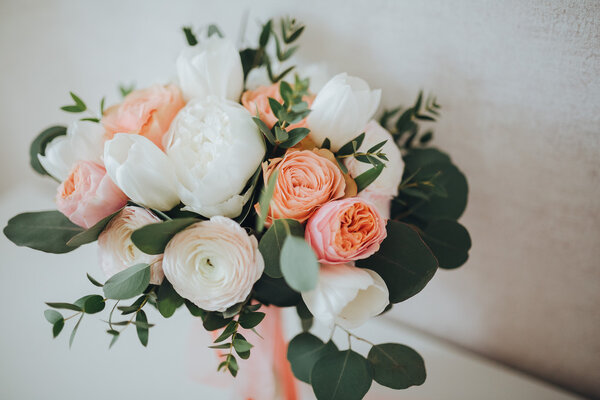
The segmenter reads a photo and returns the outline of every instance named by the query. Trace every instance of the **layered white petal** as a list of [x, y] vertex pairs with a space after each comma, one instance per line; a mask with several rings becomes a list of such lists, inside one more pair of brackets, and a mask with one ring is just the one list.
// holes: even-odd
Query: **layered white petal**
[[260, 277], [264, 269], [264, 262], [255, 236], [250, 235], [236, 222], [228, 218], [216, 216], [208, 220], [197, 223], [176, 234], [166, 247], [163, 260], [163, 268], [165, 275], [179, 295], [191, 301], [202, 309], [210, 311], [222, 311], [246, 299], [254, 284]]
[[311, 137], [315, 142], [321, 144], [327, 137], [331, 143], [331, 149], [335, 151], [358, 135], [375, 113], [380, 102], [381, 90], [371, 90], [368, 84], [360, 78], [349, 76], [345, 73], [341, 73], [330, 79], [318, 93], [311, 107], [311, 112], [306, 120], [311, 132]]
[[319, 272], [319, 279], [317, 287], [309, 292], [302, 293], [302, 297], [307, 307], [316, 319], [327, 325], [337, 324], [348, 329], [360, 326], [370, 318], [381, 313], [389, 303], [389, 293], [386, 285], [382, 278], [374, 271], [367, 269], [359, 268], [346, 264], [340, 265], [322, 265]]
[[177, 190], [186, 210], [191, 210], [207, 217], [221, 215], [232, 218], [239, 215], [249, 195], [241, 193], [247, 182], [262, 162], [265, 152], [265, 144], [261, 134], [252, 120], [249, 112], [239, 104], [214, 97], [203, 100], [192, 100], [179, 113], [171, 125], [170, 130], [164, 139], [166, 152], [175, 168], [177, 179]]
[[240, 98], [243, 87], [243, 71], [240, 56], [235, 46], [231, 40], [214, 35], [202, 41], [197, 45], [185, 48], [180, 54], [176, 63], [179, 83], [186, 101], [192, 99], [203, 99], [211, 95], [236, 101]]
[[118, 133], [110, 140], [105, 143], [104, 152], [104, 160], [107, 173], [116, 185], [133, 201], [144, 206], [163, 211], [171, 209], [179, 203], [176, 187], [176, 176], [171, 161], [155, 144], [145, 137], [133, 134]]
[[57, 137], [48, 143], [45, 149], [45, 155], [38, 154], [38, 158], [41, 164], [48, 173], [60, 181], [64, 181], [68, 176], [74, 164], [78, 161], [91, 161], [96, 163], [102, 165], [102, 160], [104, 136], [104, 128], [100, 124], [88, 121], [75, 121], [68, 126], [66, 135]]

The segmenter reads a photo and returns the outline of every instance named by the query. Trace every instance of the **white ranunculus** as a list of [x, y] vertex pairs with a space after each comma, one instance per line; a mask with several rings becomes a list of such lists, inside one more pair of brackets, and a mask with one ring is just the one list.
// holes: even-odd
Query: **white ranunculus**
[[45, 155], [38, 154], [38, 158], [41, 164], [48, 173], [60, 181], [64, 181], [68, 177], [71, 170], [76, 161], [91, 161], [96, 163], [102, 165], [102, 160], [104, 136], [105, 131], [100, 124], [89, 121], [75, 121], [68, 126], [66, 135], [56, 137], [48, 143], [45, 149]]
[[151, 141], [143, 136], [133, 134], [117, 133], [113, 138], [105, 143], [104, 150], [104, 161], [107, 173], [115, 184], [133, 201], [144, 206], [162, 211], [171, 209], [179, 203], [176, 188], [176, 176], [170, 159]]
[[375, 113], [380, 101], [381, 89], [371, 90], [368, 84], [360, 78], [349, 76], [344, 72], [331, 78], [318, 93], [311, 107], [311, 112], [307, 119], [308, 126], [311, 130], [311, 137], [316, 143], [320, 144], [328, 137], [331, 143], [331, 149], [335, 151], [358, 135]]
[[179, 295], [191, 301], [199, 307], [208, 311], [222, 311], [246, 299], [254, 284], [260, 277], [264, 269], [264, 262], [255, 237], [249, 234], [235, 221], [221, 216], [215, 216], [209, 220], [199, 222], [176, 234], [169, 242], [164, 252], [163, 267], [165, 275]]
[[240, 55], [231, 40], [214, 35], [209, 38], [202, 40], [198, 45], [185, 48], [180, 54], [176, 62], [179, 83], [186, 101], [192, 99], [203, 99], [211, 95], [235, 101], [239, 101], [243, 88], [243, 72]]
[[137, 229], [149, 224], [161, 222], [161, 220], [145, 209], [139, 207], [127, 206], [116, 216], [112, 219], [103, 231], [98, 238], [100, 265], [107, 279], [117, 273], [137, 264], [144, 263], [151, 265], [151, 278], [150, 283], [160, 285], [164, 277], [162, 269], [162, 254], [158, 255], [153, 255], [145, 254], [135, 246], [131, 240], [131, 234]]
[[389, 303], [389, 293], [386, 285], [382, 278], [374, 271], [345, 264], [339, 265], [320, 265], [318, 285], [314, 290], [302, 293], [302, 297], [307, 307], [316, 319], [327, 325], [337, 324], [348, 329], [358, 327], [369, 319], [381, 313]]
[[205, 100], [194, 100], [189, 102], [179, 113], [172, 123], [169, 131], [164, 139], [164, 147], [175, 168], [178, 194], [186, 209], [208, 217], [219, 215], [233, 218], [239, 215], [244, 205], [249, 199], [250, 193], [241, 193], [249, 180], [262, 162], [266, 149], [262, 135], [252, 120], [249, 112], [238, 103], [212, 97]]
[[[364, 152], [381, 142], [387, 140], [386, 144], [379, 150], [390, 160], [385, 162], [385, 167], [377, 179], [359, 193], [358, 197], [360, 197], [370, 201], [375, 205], [382, 216], [387, 219], [390, 215], [390, 200], [398, 194], [398, 188], [402, 180], [404, 169], [404, 164], [401, 153], [391, 134], [374, 120], [371, 120], [364, 129], [365, 133], [365, 137], [361, 147], [357, 150]], [[345, 160], [345, 164], [351, 176], [355, 178], [372, 167], [371, 164], [359, 162], [354, 157], [350, 157]]]

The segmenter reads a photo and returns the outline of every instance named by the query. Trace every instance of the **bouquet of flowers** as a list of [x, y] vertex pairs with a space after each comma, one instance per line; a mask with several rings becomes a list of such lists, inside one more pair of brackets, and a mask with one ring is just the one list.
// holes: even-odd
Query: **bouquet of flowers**
[[[352, 340], [367, 340], [355, 336], [351, 330], [421, 291], [439, 268], [456, 268], [465, 263], [471, 243], [467, 230], [457, 222], [466, 207], [468, 187], [464, 176], [444, 152], [428, 146], [434, 132], [428, 128], [441, 111], [434, 97], [419, 95], [412, 106], [385, 111], [378, 122], [372, 118], [379, 107], [381, 90], [372, 90], [364, 80], [342, 73], [325, 80], [311, 65], [292, 66], [304, 26], [292, 18], [262, 24], [256, 45], [239, 50], [213, 25], [198, 31], [183, 27], [188, 44], [176, 60], [176, 82], [137, 90], [121, 87], [123, 101], [105, 109], [103, 98], [97, 115], [75, 93], [70, 93], [73, 103], [61, 109], [82, 116], [68, 126], [51, 126], [31, 143], [31, 165], [35, 171], [59, 181], [56, 198], [57, 211], [28, 212], [13, 217], [3, 231], [16, 244], [51, 253], [65, 253], [97, 240], [105, 283], [86, 275], [98, 292], [71, 302], [49, 302], [45, 315], [56, 338], [71, 317], [76, 321], [70, 337], [70, 345], [84, 316], [105, 311], [111, 347], [131, 324], [146, 347], [151, 326], [145, 309], [154, 307], [167, 319], [182, 305], [213, 334], [213, 348], [222, 361], [214, 368], [236, 376], [247, 359], [266, 357], [272, 336], [260, 327], [274, 314], [271, 324], [279, 324], [277, 308], [296, 307], [303, 331], [291, 340], [277, 371], [293, 382], [282, 391], [288, 399], [295, 398], [293, 377], [311, 384], [317, 399], [362, 399], [374, 381], [397, 390], [425, 382], [424, 361], [414, 349], [397, 343], [373, 344], [366, 357], [352, 350]], [[349, 345], [341, 348], [310, 333], [314, 319], [328, 328], [346, 331]]]

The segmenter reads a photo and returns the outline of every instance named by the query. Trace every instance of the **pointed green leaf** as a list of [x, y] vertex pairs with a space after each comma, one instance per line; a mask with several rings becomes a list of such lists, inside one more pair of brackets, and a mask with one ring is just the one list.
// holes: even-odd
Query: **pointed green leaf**
[[107, 216], [88, 229], [81, 232], [71, 238], [67, 243], [68, 246], [78, 247], [82, 245], [96, 241], [102, 232], [111, 220], [119, 214], [122, 210], [122, 208], [117, 211]]
[[139, 248], [143, 253], [154, 255], [163, 253], [166, 246], [173, 236], [184, 229], [200, 220], [196, 218], [180, 218], [162, 222], [150, 224], [144, 226], [134, 231], [131, 236], [131, 239], [135, 246]]
[[256, 231], [261, 233], [264, 227], [264, 222], [268, 213], [269, 209], [269, 204], [273, 196], [274, 191], [278, 176], [280, 170], [275, 169], [269, 178], [266, 188], [263, 189], [259, 198], [259, 206], [260, 212], [257, 214]]
[[114, 275], [105, 282], [103, 289], [105, 296], [110, 299], [121, 300], [128, 299], [136, 296], [142, 294], [149, 284], [150, 278], [150, 265], [141, 263], [130, 267]]
[[149, 331], [147, 324], [149, 326], [146, 314], [142, 309], [136, 315], [136, 332], [141, 344], [145, 347], [148, 345]]
[[385, 167], [384, 163], [377, 166], [375, 166], [364, 172], [358, 176], [354, 179], [356, 183], [357, 187], [357, 192], [360, 192], [370, 185], [381, 173]]

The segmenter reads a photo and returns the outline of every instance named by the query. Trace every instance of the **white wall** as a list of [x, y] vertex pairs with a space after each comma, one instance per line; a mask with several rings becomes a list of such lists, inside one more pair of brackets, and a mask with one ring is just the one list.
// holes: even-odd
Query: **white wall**
[[[268, 16], [289, 13], [308, 23], [301, 53], [307, 60], [328, 60], [334, 70], [344, 70], [367, 79], [373, 87], [383, 87], [383, 105], [410, 104], [419, 88], [435, 91], [444, 108], [435, 143], [448, 150], [467, 175], [471, 186], [470, 204], [462, 222], [471, 229], [474, 245], [470, 262], [459, 271], [440, 271], [422, 294], [396, 307], [392, 316], [505, 363], [585, 394], [600, 396], [597, 372], [600, 368], [600, 227], [600, 7], [598, 1], [395, 1], [391, 0], [282, 2], [252, 1], [251, 23]], [[103, 95], [117, 101], [116, 84], [136, 80], [139, 86], [169, 79], [173, 72], [173, 59], [185, 43], [179, 29], [183, 24], [216, 22], [234, 37], [247, 1], [46, 1], [0, 0], [0, 113], [2, 145], [0, 149], [0, 189], [6, 194], [17, 184], [41, 184], [52, 197], [53, 184], [34, 176], [27, 166], [27, 148], [34, 135], [48, 124], [70, 120], [58, 107], [69, 102], [67, 90], [73, 90], [91, 103]], [[18, 304], [8, 310], [18, 314]]]

